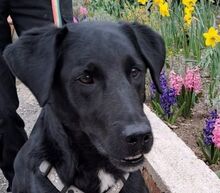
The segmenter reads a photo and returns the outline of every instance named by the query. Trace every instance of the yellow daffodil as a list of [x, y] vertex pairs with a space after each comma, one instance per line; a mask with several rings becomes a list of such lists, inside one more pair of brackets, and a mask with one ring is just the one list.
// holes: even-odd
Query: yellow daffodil
[[191, 25], [192, 19], [192, 15], [190, 14], [185, 14], [184, 18], [184, 22], [189, 26]]
[[220, 43], [220, 35], [218, 35], [218, 29], [217, 31], [214, 27], [210, 27], [208, 31], [209, 32], [204, 33], [203, 35], [205, 39], [205, 44], [206, 46], [210, 46], [215, 47], [215, 46], [219, 41]]
[[170, 16], [169, 11], [169, 7], [167, 2], [164, 3], [159, 5], [159, 9], [160, 13], [163, 17], [167, 16], [168, 18]]
[[194, 7], [185, 7], [184, 9], [184, 13], [187, 15], [188, 14], [192, 14], [194, 10]]
[[195, 5], [197, 1], [198, 0], [182, 0], [182, 4], [186, 6], [187, 7], [191, 7], [195, 6]]
[[155, 5], [159, 5], [164, 3], [164, 0], [153, 0], [153, 2]]
[[147, 0], [138, 0], [138, 4], [139, 3], [143, 5], [144, 5], [149, 1]]

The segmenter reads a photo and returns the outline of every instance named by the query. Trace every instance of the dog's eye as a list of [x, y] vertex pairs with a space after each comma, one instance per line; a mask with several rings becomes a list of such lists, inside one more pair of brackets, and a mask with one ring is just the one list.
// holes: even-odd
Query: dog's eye
[[86, 84], [93, 84], [94, 83], [94, 79], [93, 79], [92, 75], [91, 75], [87, 73], [82, 75], [76, 80], [79, 80], [81, 83]]
[[134, 78], [138, 77], [140, 73], [140, 70], [134, 67], [131, 69], [131, 76]]

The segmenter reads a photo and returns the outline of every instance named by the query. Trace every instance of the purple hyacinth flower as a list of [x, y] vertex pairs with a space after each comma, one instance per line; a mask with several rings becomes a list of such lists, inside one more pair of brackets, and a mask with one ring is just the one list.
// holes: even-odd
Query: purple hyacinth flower
[[156, 93], [156, 87], [154, 83], [152, 82], [151, 81], [150, 88], [150, 93], [153, 98], [154, 98], [154, 97]]
[[161, 94], [160, 97], [160, 102], [161, 106], [165, 113], [168, 117], [172, 115], [171, 108], [172, 106], [176, 104], [176, 97], [175, 90], [171, 88], [169, 88], [167, 87], [163, 92], [162, 96]]
[[162, 71], [160, 75], [160, 85], [162, 89], [162, 90], [166, 90], [168, 88], [166, 74], [165, 76], [165, 71]]
[[[175, 105], [177, 101], [176, 98], [176, 94], [174, 89], [173, 88], [169, 88], [167, 83], [167, 79], [165, 73], [165, 71], [163, 71], [160, 75], [160, 85], [162, 89], [163, 93], [160, 96], [160, 101], [159, 101], [161, 106], [163, 110], [165, 115], [169, 117], [172, 115], [171, 109], [173, 105]], [[151, 83], [150, 88], [150, 90], [152, 98], [156, 97], [155, 96], [156, 91], [156, 87], [155, 87], [154, 83]]]
[[212, 130], [213, 132], [215, 122], [218, 117], [218, 115], [217, 110], [213, 110], [215, 111], [210, 112], [209, 116], [206, 120], [204, 130], [203, 128], [204, 143], [207, 145], [211, 145], [213, 144], [212, 137], [213, 137]]

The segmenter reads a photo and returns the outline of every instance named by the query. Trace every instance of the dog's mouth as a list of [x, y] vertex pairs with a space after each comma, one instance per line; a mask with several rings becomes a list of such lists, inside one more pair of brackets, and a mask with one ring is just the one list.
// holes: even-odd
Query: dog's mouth
[[126, 157], [122, 159], [116, 159], [112, 158], [110, 159], [112, 164], [116, 166], [117, 168], [122, 170], [126, 172], [133, 172], [138, 170], [143, 166], [145, 158], [144, 154], [138, 154], [138, 155]]
[[144, 159], [144, 155], [142, 154], [137, 154], [139, 155], [126, 157], [122, 159], [121, 160], [122, 163], [126, 163], [130, 165], [131, 164], [135, 164], [136, 165], [142, 163]]
[[92, 139], [94, 145], [100, 154], [104, 156], [117, 168], [126, 172], [132, 172], [136, 171], [142, 167], [145, 159], [144, 153], [145, 154], [149, 152], [149, 150], [141, 153], [139, 153], [132, 155], [125, 155], [122, 157], [120, 157], [116, 156], [121, 154], [119, 153], [115, 154], [117, 155], [111, 153], [111, 151], [107, 151], [105, 147], [102, 143], [101, 143], [102, 142], [95, 137]]
[[117, 168], [122, 170], [126, 172], [132, 172], [136, 171], [142, 167], [145, 159], [144, 154], [138, 154], [138, 155], [126, 157], [122, 159], [120, 159], [110, 158], [111, 163], [117, 167]]

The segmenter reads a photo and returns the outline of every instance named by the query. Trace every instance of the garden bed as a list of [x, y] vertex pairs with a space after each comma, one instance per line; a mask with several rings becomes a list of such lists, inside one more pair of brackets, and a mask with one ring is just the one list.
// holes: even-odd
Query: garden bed
[[143, 172], [146, 182], [149, 188], [151, 193], [219, 193], [220, 187], [220, 181], [216, 175], [202, 160], [198, 159], [192, 151], [171, 129], [161, 120], [145, 106], [145, 112], [149, 119], [152, 126], [155, 140], [153, 148], [150, 153], [146, 155], [147, 160], [145, 164], [145, 168]]
[[[204, 83], [203, 86], [204, 91], [202, 96], [200, 97], [195, 105], [192, 109], [191, 115], [190, 116], [186, 118], [182, 117], [178, 117], [175, 123], [171, 124], [165, 120], [166, 123], [169, 128], [180, 138], [185, 142], [188, 147], [190, 147], [197, 157], [202, 160], [215, 172], [219, 172], [220, 170], [220, 163], [219, 161], [213, 164], [210, 164], [207, 160], [203, 153], [201, 148], [198, 144], [198, 140], [201, 139], [204, 134], [203, 129], [205, 128], [207, 119], [209, 115], [210, 109], [213, 108], [208, 105], [206, 99], [205, 101], [205, 97], [206, 93], [205, 94], [206, 83]], [[147, 105], [150, 106], [151, 110], [155, 112], [155, 110], [152, 106], [151, 100], [148, 100]], [[148, 97], [151, 97], [151, 94], [147, 92]], [[159, 116], [163, 117], [162, 115]], [[146, 86], [149, 87], [151, 86]]]
[[179, 137], [193, 150], [197, 157], [201, 159], [215, 172], [219, 171], [220, 169], [220, 164], [219, 162], [215, 164], [209, 165], [211, 164], [207, 163], [205, 158], [200, 148], [197, 143], [198, 139], [202, 135], [205, 122], [207, 115], [208, 109], [207, 105], [204, 105], [204, 102], [200, 101], [199, 103], [195, 105], [192, 116], [190, 119], [186, 119], [180, 118], [175, 125], [177, 127], [171, 127], [172, 129], [177, 135]]

